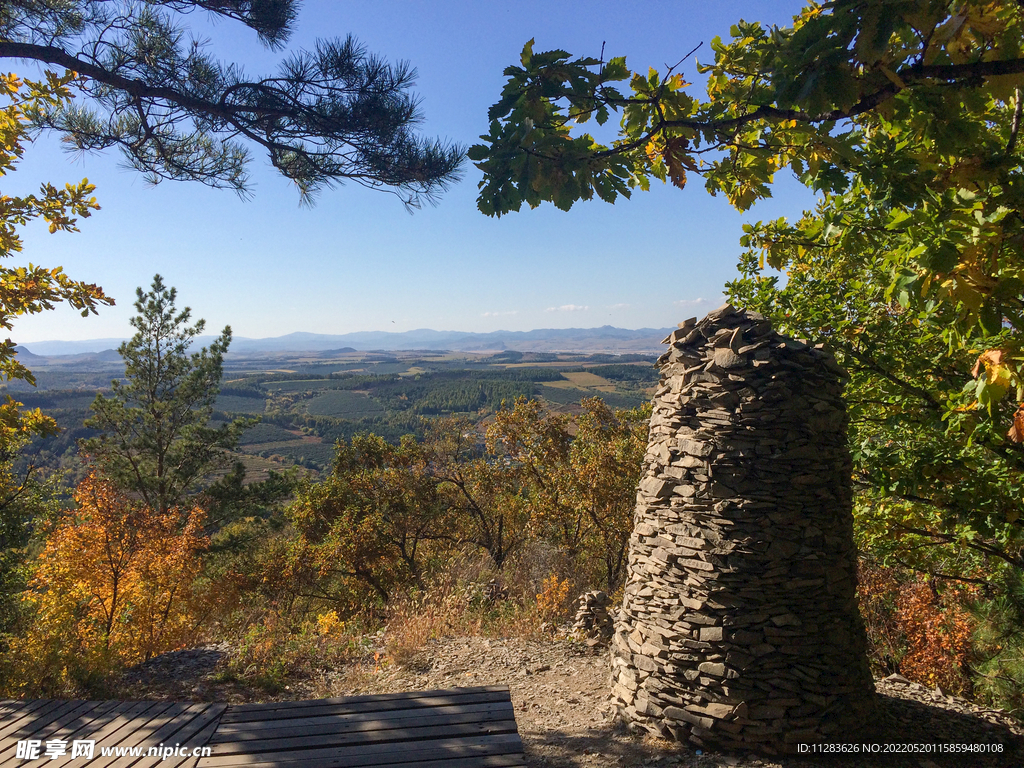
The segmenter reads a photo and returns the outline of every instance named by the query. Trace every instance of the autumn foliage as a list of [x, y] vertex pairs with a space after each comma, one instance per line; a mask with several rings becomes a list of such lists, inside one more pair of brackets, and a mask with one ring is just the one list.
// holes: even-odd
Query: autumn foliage
[[942, 588], [919, 573], [909, 573], [862, 562], [859, 574], [859, 594], [861, 611], [868, 629], [869, 650], [875, 671], [884, 674], [898, 673], [915, 682], [930, 686], [938, 686], [945, 692], [969, 697], [972, 690], [969, 665], [972, 651], [972, 635], [976, 622], [966, 607], [977, 598], [975, 586], [946, 583]]
[[30, 631], [12, 645], [12, 654], [36, 670], [22, 677], [54, 692], [71, 690], [90, 676], [118, 666], [133, 664], [194, 640], [195, 620], [192, 614], [193, 584], [200, 568], [200, 553], [208, 543], [201, 531], [204, 514], [198, 507], [185, 510], [173, 508], [162, 514], [120, 494], [111, 484], [90, 475], [74, 492], [77, 509], [48, 535], [25, 599], [34, 618]]
[[525, 476], [525, 493], [531, 512], [531, 524], [537, 536], [555, 545], [569, 563], [571, 570], [590, 583], [614, 593], [623, 583], [629, 535], [632, 531], [636, 488], [646, 447], [649, 410], [613, 411], [599, 398], [584, 398], [578, 415], [545, 414], [536, 400], [519, 400], [512, 409], [499, 410], [486, 434], [489, 451], [506, 454]]
[[545, 413], [537, 402], [522, 399], [498, 412], [483, 436], [468, 420], [455, 417], [432, 421], [420, 443], [408, 435], [396, 446], [375, 435], [361, 435], [337, 445], [334, 471], [322, 481], [302, 487], [287, 514], [298, 535], [291, 548], [287, 570], [290, 587], [305, 596], [314, 595], [343, 611], [371, 604], [382, 607], [405, 589], [423, 589], [436, 572], [462, 556], [486, 558], [503, 579], [541, 551], [547, 559], [528, 591], [531, 598], [542, 588], [541, 580], [557, 572], [568, 589], [606, 588], [613, 593], [619, 585], [625, 563], [641, 460], [646, 447], [647, 411], [612, 411], [598, 398], [585, 399], [576, 415]]

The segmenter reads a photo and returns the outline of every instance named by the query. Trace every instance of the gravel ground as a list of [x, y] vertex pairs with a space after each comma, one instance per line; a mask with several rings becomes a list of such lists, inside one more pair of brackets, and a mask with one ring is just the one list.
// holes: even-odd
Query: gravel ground
[[879, 694], [878, 716], [862, 733], [849, 736], [852, 743], [919, 745], [984, 745], [999, 752], [949, 754], [927, 753], [866, 756], [862, 753], [808, 758], [770, 758], [747, 754], [712, 754], [633, 734], [616, 722], [608, 698], [606, 655], [572, 642], [470, 637], [432, 641], [404, 668], [376, 665], [373, 660], [326, 672], [316, 679], [289, 681], [288, 687], [272, 695], [223, 676], [228, 648], [217, 646], [165, 654], [124, 674], [115, 693], [136, 698], [239, 702], [297, 699], [484, 685], [508, 685], [530, 766], [552, 768], [671, 766], [690, 768], [811, 768], [825, 766], [924, 768], [953, 767], [1024, 768], [1024, 726], [1001, 712], [982, 708], [894, 676], [875, 683]]

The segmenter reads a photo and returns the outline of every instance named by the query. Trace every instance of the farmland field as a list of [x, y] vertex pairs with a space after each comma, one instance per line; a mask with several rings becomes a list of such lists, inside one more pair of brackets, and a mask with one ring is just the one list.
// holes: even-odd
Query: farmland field
[[293, 432], [276, 425], [267, 423], [261, 423], [245, 431], [240, 438], [239, 444], [243, 446], [291, 440], [297, 439], [298, 436]]
[[230, 413], [262, 414], [265, 409], [265, 400], [259, 398], [230, 395], [221, 395], [216, 399], [213, 409]]
[[378, 362], [368, 366], [363, 369], [368, 373], [377, 374], [399, 374], [407, 372], [411, 366], [407, 363], [401, 362]]
[[45, 409], [88, 409], [95, 400], [97, 392], [93, 391], [72, 390], [68, 391], [54, 390], [40, 390], [24, 393], [19, 393], [16, 399], [28, 407], [32, 408], [39, 407]]
[[378, 403], [368, 397], [365, 393], [342, 390], [327, 390], [307, 403], [306, 408], [306, 413], [312, 416], [329, 416], [345, 418], [361, 418], [384, 412], [384, 408]]
[[562, 382], [556, 382], [554, 386], [547, 383], [540, 385], [539, 393], [542, 398], [550, 402], [560, 404], [564, 404], [576, 402], [585, 397], [590, 397], [596, 394], [586, 390], [579, 389], [571, 386], [559, 386]]
[[289, 434], [290, 439], [286, 440], [247, 444], [245, 447], [246, 452], [261, 454], [267, 452], [279, 453], [282, 449], [299, 448], [308, 445], [315, 445], [320, 443], [319, 438], [303, 438]]
[[279, 456], [299, 464], [310, 462], [319, 469], [328, 467], [334, 458], [334, 443], [319, 443], [307, 442], [299, 445], [281, 447], [276, 445], [269, 449], [271, 454]]
[[231, 457], [241, 462], [245, 468], [247, 473], [247, 480], [251, 482], [257, 482], [265, 480], [269, 477], [269, 472], [280, 472], [284, 467], [281, 463], [272, 461], [252, 454], [241, 453], [235, 454]]
[[576, 403], [586, 397], [601, 397], [610, 408], [627, 409], [637, 407], [647, 401], [648, 398], [641, 394], [610, 392], [553, 386], [543, 383], [539, 392], [540, 396], [546, 401], [561, 405]]
[[299, 380], [277, 381], [266, 382], [263, 386], [269, 391], [280, 391], [291, 392], [314, 391], [329, 388], [333, 382], [329, 379], [301, 379]]
[[582, 388], [613, 387], [612, 382], [598, 375], [588, 372], [580, 372], [566, 372], [562, 375], [575, 385]]
[[543, 382], [543, 386], [558, 389], [575, 390], [579, 388], [572, 381], [566, 380], [562, 380], [558, 381]]
[[602, 398], [609, 407], [615, 409], [630, 409], [639, 407], [650, 401], [650, 397], [643, 394], [608, 392], [602, 390], [592, 393], [595, 395]]

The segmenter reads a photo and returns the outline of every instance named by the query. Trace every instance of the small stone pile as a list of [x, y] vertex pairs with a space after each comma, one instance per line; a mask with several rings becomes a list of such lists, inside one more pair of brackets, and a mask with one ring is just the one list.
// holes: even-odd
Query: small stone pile
[[623, 605], [617, 616], [612, 647], [613, 698], [624, 720], [660, 736], [726, 749], [753, 749], [768, 753], [794, 752], [797, 744], [850, 736], [872, 710], [874, 689], [866, 658], [866, 640], [855, 599], [856, 554], [852, 536], [851, 465], [846, 444], [846, 417], [841, 395], [844, 373], [827, 352], [777, 334], [762, 316], [725, 305], [698, 322], [689, 319], [668, 337], [669, 351], [659, 359], [662, 380], [654, 399], [645, 472], [639, 484]]
[[613, 624], [609, 611], [611, 600], [605, 592], [598, 590], [593, 590], [581, 594], [578, 600], [579, 605], [571, 634], [578, 639], [585, 640], [587, 645], [591, 647], [608, 645], [613, 633]]

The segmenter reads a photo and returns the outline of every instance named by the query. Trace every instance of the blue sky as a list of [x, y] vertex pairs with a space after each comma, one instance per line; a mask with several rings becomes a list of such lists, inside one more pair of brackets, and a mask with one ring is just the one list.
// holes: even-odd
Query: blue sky
[[[735, 213], [723, 198], [711, 198], [697, 178], [683, 191], [661, 185], [610, 206], [600, 201], [578, 204], [567, 214], [547, 205], [494, 220], [474, 208], [479, 172], [467, 162], [463, 178], [437, 205], [408, 214], [396, 197], [351, 185], [323, 193], [314, 208], [299, 207], [296, 191], [254, 150], [252, 199], [190, 183], [165, 182], [151, 188], [113, 152], [76, 157], [64, 153], [55, 139], [44, 137], [31, 146], [15, 173], [4, 178], [5, 192], [31, 192], [40, 181], [61, 182], [89, 177], [103, 210], [80, 222], [81, 233], [49, 235], [41, 225], [25, 228], [23, 260], [46, 266], [62, 265], [71, 276], [100, 284], [118, 303], [87, 319], [65, 308], [18, 320], [11, 335], [17, 343], [129, 336], [134, 290], [159, 272], [212, 331], [230, 323], [237, 337], [271, 337], [298, 331], [324, 333], [425, 328], [482, 332], [553, 327], [664, 327], [720, 305], [723, 283], [734, 276], [743, 222], [797, 214], [812, 203], [810, 195], [792, 179], [779, 179], [774, 197], [745, 214]], [[469, 145], [486, 129], [486, 111], [501, 93], [503, 68], [516, 62], [524, 41], [536, 37], [535, 51], [561, 47], [577, 55], [625, 55], [631, 69], [664, 68], [702, 41], [696, 60], [711, 60], [710, 40], [740, 18], [785, 25], [802, 4], [788, 0], [719, 2], [507, 2], [396, 0], [337, 2], [306, 0], [288, 48], [311, 47], [315, 38], [353, 34], [371, 50], [391, 60], [406, 59], [416, 67], [425, 120], [422, 132]], [[284, 53], [265, 50], [245, 27], [224, 21], [210, 27], [202, 15], [190, 17], [222, 59], [241, 62], [253, 75], [272, 71]], [[692, 60], [682, 68], [687, 79], [700, 82]]]

